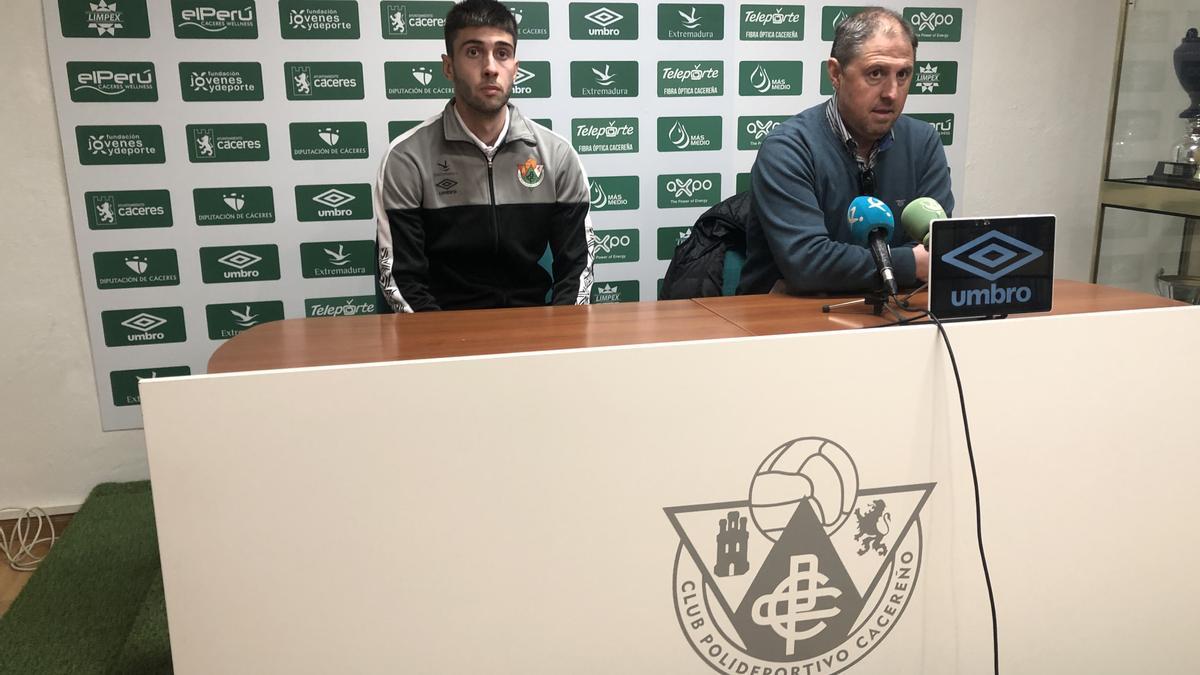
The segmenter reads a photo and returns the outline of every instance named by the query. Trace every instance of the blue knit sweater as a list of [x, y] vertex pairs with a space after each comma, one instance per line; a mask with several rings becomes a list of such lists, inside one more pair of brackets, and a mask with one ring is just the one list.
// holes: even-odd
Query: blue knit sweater
[[[747, 226], [747, 256], [738, 293], [766, 293], [781, 277], [792, 293], [863, 291], [879, 287], [878, 274], [869, 250], [852, 243], [845, 211], [860, 191], [858, 164], [829, 125], [823, 103], [799, 113], [775, 128], [761, 146], [751, 173], [755, 217]], [[931, 125], [902, 115], [893, 127], [895, 141], [880, 153], [875, 168], [875, 196], [886, 202], [896, 215], [897, 227], [891, 240], [893, 263], [900, 286], [916, 286], [913, 243], [899, 225], [901, 210], [912, 199], [928, 196], [937, 200], [949, 215], [954, 207], [949, 169], [938, 132]]]

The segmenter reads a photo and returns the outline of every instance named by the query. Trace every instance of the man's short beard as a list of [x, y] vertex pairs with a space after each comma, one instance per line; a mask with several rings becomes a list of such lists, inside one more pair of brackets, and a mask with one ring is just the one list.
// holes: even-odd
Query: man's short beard
[[467, 92], [456, 92], [456, 96], [470, 109], [481, 114], [489, 115], [497, 113], [506, 106], [511, 96], [511, 90], [504, 95], [495, 107], [490, 107], [482, 100], [476, 97], [473, 93]]

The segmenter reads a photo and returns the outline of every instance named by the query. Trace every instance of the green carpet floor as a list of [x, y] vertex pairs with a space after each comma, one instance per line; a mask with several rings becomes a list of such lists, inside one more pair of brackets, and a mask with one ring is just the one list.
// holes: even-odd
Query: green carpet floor
[[45, 674], [127, 675], [172, 673], [163, 586], [149, 482], [98, 485], [0, 622], [0, 674], [40, 675]]

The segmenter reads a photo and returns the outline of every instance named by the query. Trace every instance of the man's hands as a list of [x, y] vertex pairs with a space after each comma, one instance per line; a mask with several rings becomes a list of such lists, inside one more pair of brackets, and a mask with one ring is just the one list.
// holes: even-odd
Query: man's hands
[[916, 266], [915, 275], [918, 282], [923, 283], [927, 282], [929, 270], [929, 251], [919, 243], [913, 247], [914, 258]]

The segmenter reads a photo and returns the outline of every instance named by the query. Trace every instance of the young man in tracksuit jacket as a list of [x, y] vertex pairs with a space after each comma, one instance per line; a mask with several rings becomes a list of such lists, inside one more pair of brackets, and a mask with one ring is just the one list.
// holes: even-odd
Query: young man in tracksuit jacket
[[[393, 312], [524, 306], [550, 304], [587, 304], [590, 300], [595, 240], [589, 217], [589, 185], [580, 160], [567, 141], [523, 116], [508, 100], [517, 67], [515, 21], [507, 8], [493, 0], [468, 0], [452, 7], [445, 26], [448, 55], [442, 57], [444, 73], [455, 85], [455, 96], [441, 113], [394, 140], [382, 163], [374, 192], [377, 225], [378, 283], [388, 306]], [[539, 263], [548, 246], [552, 257], [552, 276]]]

